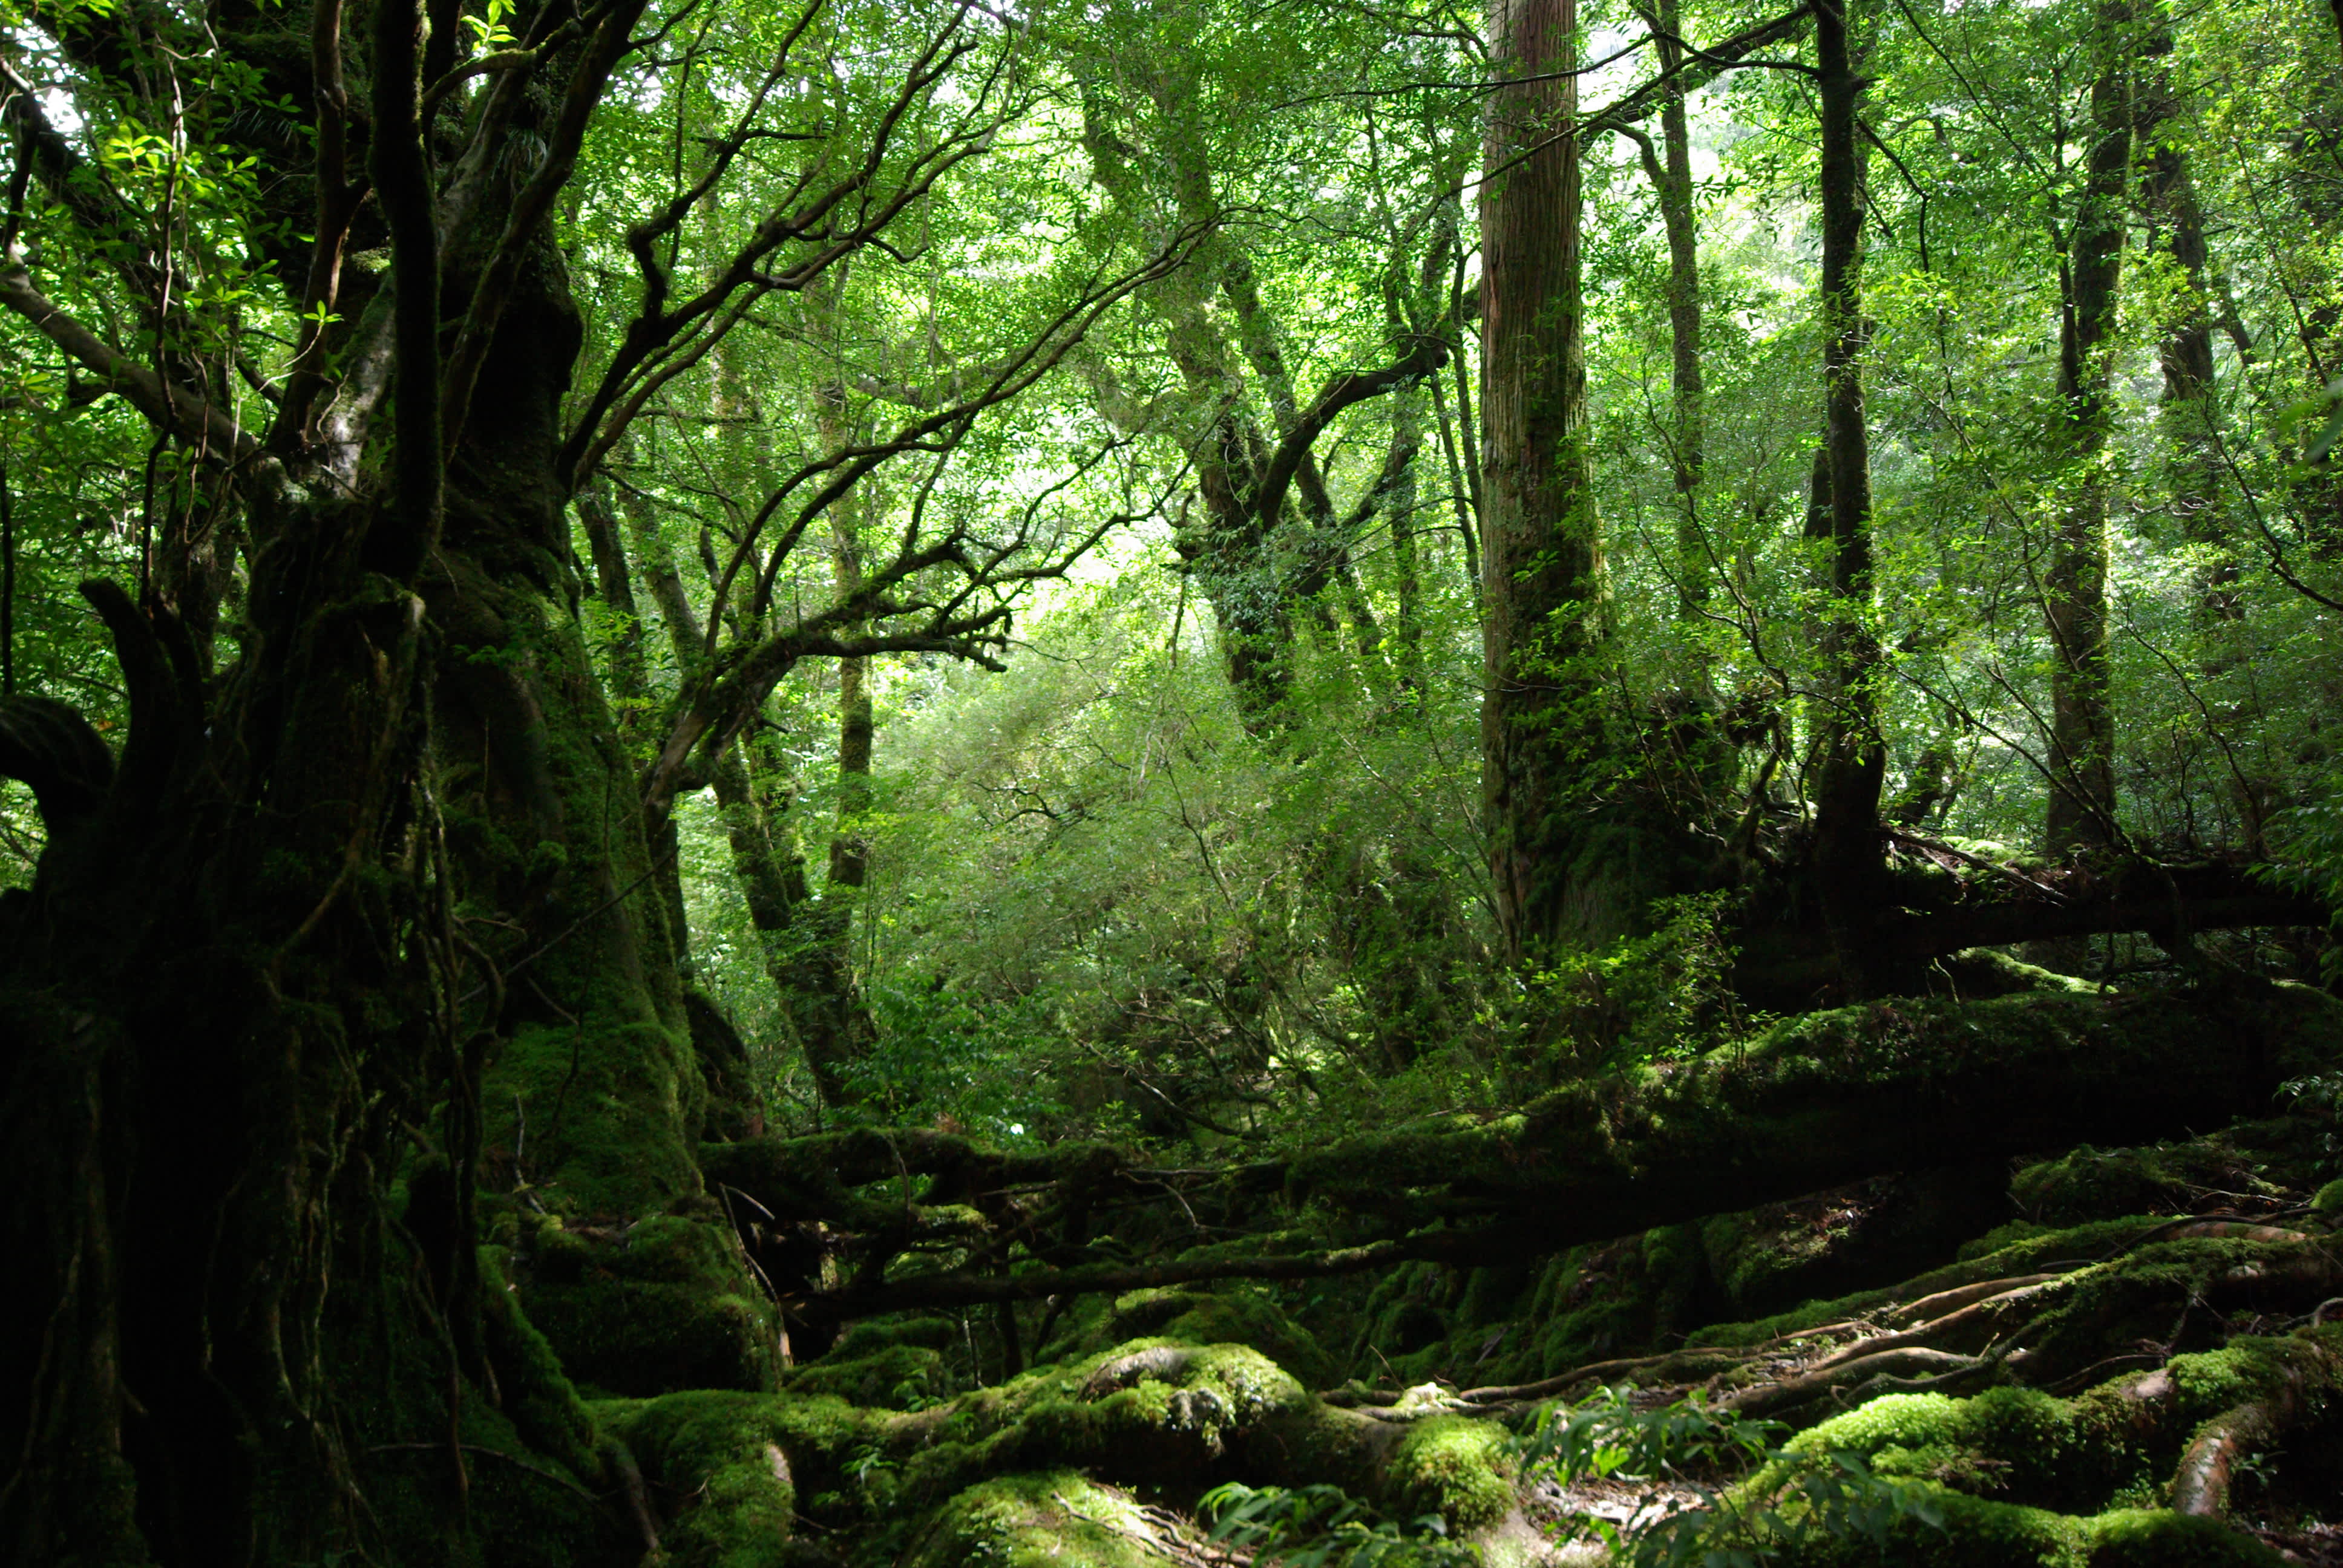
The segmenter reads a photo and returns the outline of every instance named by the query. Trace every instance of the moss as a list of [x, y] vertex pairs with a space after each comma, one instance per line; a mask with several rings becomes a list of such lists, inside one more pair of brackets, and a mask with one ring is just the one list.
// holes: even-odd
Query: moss
[[489, 1070], [482, 1098], [489, 1112], [488, 1138], [507, 1158], [524, 1157], [541, 1201], [571, 1216], [629, 1216], [658, 1211], [700, 1190], [691, 1124], [701, 1086], [686, 1034], [650, 1017], [597, 1026], [526, 1026], [506, 1043]]
[[1062, 1470], [1005, 1477], [972, 1487], [952, 1498], [919, 1532], [900, 1568], [1135, 1568], [1196, 1561], [1192, 1553], [1173, 1548], [1171, 1528], [1146, 1513], [1129, 1494], [1090, 1480], [1074, 1472]]
[[1484, 1530], [1501, 1522], [1514, 1508], [1516, 1468], [1507, 1434], [1493, 1422], [1455, 1415], [1433, 1415], [1412, 1422], [1389, 1462], [1385, 1490], [1409, 1513], [1440, 1512], [1453, 1533]]
[[599, 1441], [592, 1419], [547, 1340], [529, 1321], [522, 1310], [504, 1266], [507, 1253], [503, 1248], [483, 1247], [479, 1250], [484, 1324], [488, 1352], [496, 1373], [504, 1409], [523, 1439], [532, 1447], [558, 1460], [579, 1478], [592, 1480], [600, 1471], [594, 1453]]
[[[2241, 1337], [2215, 1351], [2173, 1357], [2159, 1372], [2124, 1374], [2069, 1399], [2016, 1386], [1996, 1388], [1966, 1400], [1926, 1393], [1885, 1395], [1792, 1439], [1792, 1452], [1847, 1452], [1861, 1455], [1881, 1476], [1932, 1483], [1962, 1493], [2086, 1516], [2157, 1494], [2191, 1436], [2207, 1420], [2292, 1382], [2314, 1395], [2336, 1386], [2343, 1362], [2343, 1327], [2272, 1339]], [[1759, 1490], [1778, 1481], [1779, 1470], [1768, 1466], [1749, 1483]]]
[[2055, 1228], [2122, 1215], [2187, 1213], [2198, 1189], [2251, 1192], [2275, 1200], [2281, 1195], [2226, 1138], [2217, 1136], [2147, 1148], [2101, 1150], [2084, 1144], [2059, 1157], [2022, 1169], [2011, 1181], [2011, 1197], [2029, 1218]]
[[2056, 1230], [2024, 1224], [1994, 1231], [1991, 1250], [1978, 1251], [1963, 1246], [1959, 1261], [1921, 1273], [1894, 1287], [1863, 1291], [1828, 1300], [1811, 1302], [1789, 1311], [1745, 1322], [1715, 1324], [1688, 1335], [1686, 1344], [1695, 1347], [1745, 1345], [1853, 1318], [1888, 1305], [1977, 1282], [2044, 1271], [2049, 1268], [2107, 1256], [2163, 1222], [2152, 1216], [2129, 1216]]
[[2179, 1515], [2167, 1510], [2128, 1509], [2110, 1511], [2087, 1522], [2086, 1536], [2088, 1568], [2274, 1568], [2287, 1560], [2259, 1542], [2211, 1520]]
[[1172, 1478], [1201, 1476], [1225, 1454], [1230, 1439], [1279, 1411], [1309, 1402], [1309, 1397], [1291, 1375], [1256, 1351], [1242, 1345], [1192, 1346], [1167, 1340], [1146, 1340], [1012, 1382], [1002, 1389], [980, 1391], [957, 1403], [950, 1422], [973, 1439], [970, 1458], [990, 1471], [1032, 1468], [1038, 1463], [1073, 1463], [1111, 1474]]
[[767, 1395], [729, 1391], [693, 1391], [649, 1400], [602, 1402], [595, 1407], [605, 1429], [628, 1445], [658, 1498], [673, 1517], [661, 1537], [678, 1568], [758, 1568], [787, 1562], [799, 1488], [835, 1483], [846, 1457], [878, 1435], [883, 1417], [828, 1398]]
[[950, 1318], [906, 1315], [863, 1321], [849, 1326], [837, 1339], [823, 1359], [851, 1360], [866, 1357], [892, 1346], [912, 1346], [944, 1352], [959, 1339], [961, 1331], [958, 1322]]
[[679, 1388], [769, 1389], [777, 1372], [777, 1331], [771, 1308], [749, 1282], [729, 1227], [697, 1217], [661, 1214], [621, 1229], [570, 1231], [556, 1221], [539, 1226], [525, 1256], [528, 1268], [519, 1292], [528, 1312], [577, 1380], [615, 1393], [646, 1395]]
[[841, 1357], [837, 1349], [817, 1362], [784, 1370], [778, 1378], [781, 1388], [791, 1392], [833, 1395], [859, 1406], [902, 1410], [919, 1409], [937, 1402], [952, 1392], [953, 1380], [942, 1352], [921, 1344], [883, 1345], [864, 1354]]
[[2343, 1226], [2343, 1180], [2338, 1180], [2323, 1185], [2314, 1196], [2310, 1204], [2313, 1216], [2321, 1224], [2329, 1228]]
[[1088, 1337], [1091, 1348], [1146, 1336], [1162, 1336], [1198, 1344], [1243, 1343], [1259, 1350], [1308, 1388], [1325, 1388], [1336, 1381], [1338, 1372], [1332, 1358], [1263, 1291], [1240, 1282], [1227, 1282], [1210, 1288], [1177, 1287], [1137, 1291], [1115, 1299], [1111, 1311]]
[[1907, 1519], [1897, 1523], [1884, 1547], [1858, 1537], [1812, 1537], [1779, 1560], [1788, 1568], [1856, 1568], [1890, 1561], [1902, 1568], [2274, 1568], [2285, 1560], [2261, 1543], [2216, 1522], [2176, 1514], [2167, 1510], [2118, 1509], [2083, 1518], [1940, 1491], [1935, 1500], [1943, 1516], [1942, 1529]]

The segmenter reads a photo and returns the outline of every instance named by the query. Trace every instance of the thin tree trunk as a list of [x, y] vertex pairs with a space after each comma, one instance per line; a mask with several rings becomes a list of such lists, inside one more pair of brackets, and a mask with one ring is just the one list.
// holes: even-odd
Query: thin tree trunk
[[2051, 643], [2052, 779], [2046, 819], [2046, 845], [2053, 855], [2109, 843], [2114, 829], [2113, 733], [2107, 623], [2107, 487], [2103, 467], [2112, 423], [2110, 384], [2131, 148], [2131, 113], [2127, 82], [2117, 53], [2116, 15], [2101, 14], [2097, 47], [2101, 63], [2090, 94], [2093, 136], [2081, 202], [2074, 224], [2062, 319], [2057, 420], [2074, 486], [2055, 537], [2045, 584], [2045, 609]]
[[[1637, 140], [1657, 196], [1669, 253], [1668, 307], [1671, 337], [1672, 429], [1670, 459], [1678, 508], [1676, 565], [1681, 613], [1694, 618], [1708, 598], [1711, 564], [1699, 517], [1697, 493], [1704, 460], [1704, 392], [1702, 358], [1702, 310], [1687, 114], [1681, 89], [1671, 91], [1661, 103], [1662, 148], [1656, 156], [1647, 140]], [[1674, 73], [1683, 64], [1678, 0], [1661, 0], [1656, 17], [1658, 61], [1663, 72]]]
[[1827, 477], [1830, 605], [1823, 638], [1825, 686], [1813, 861], [1821, 911], [1849, 991], [1867, 995], [1880, 982], [1867, 940], [1869, 921], [1885, 896], [1885, 869], [1878, 820], [1885, 760], [1876, 687], [1881, 656], [1870, 625], [1873, 590], [1869, 472], [1862, 363], [1865, 335], [1861, 286], [1865, 196], [1857, 106], [1864, 84], [1855, 72], [1849, 36], [1853, 0], [1818, 0], [1815, 9], [1819, 74], [1826, 434], [1817, 462], [1809, 529], [1819, 527]]
[[1383, 506], [1387, 509], [1395, 575], [1395, 607], [1393, 633], [1397, 647], [1401, 689], [1412, 696], [1422, 691], [1424, 674], [1423, 653], [1424, 628], [1418, 525], [1415, 516], [1419, 489], [1413, 465], [1423, 441], [1423, 394], [1415, 387], [1402, 387], [1392, 394], [1393, 448], [1397, 472], [1393, 475]]

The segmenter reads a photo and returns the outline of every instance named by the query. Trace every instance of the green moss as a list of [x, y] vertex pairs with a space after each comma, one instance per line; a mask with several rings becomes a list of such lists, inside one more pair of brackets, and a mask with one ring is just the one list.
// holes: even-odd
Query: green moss
[[958, 1322], [952, 1318], [906, 1315], [864, 1321], [851, 1325], [840, 1335], [823, 1359], [855, 1360], [894, 1346], [917, 1346], [943, 1352], [959, 1340], [961, 1331]]
[[702, 1085], [686, 1033], [651, 1017], [613, 1023], [525, 1027], [505, 1044], [489, 1070], [483, 1094], [491, 1141], [507, 1151], [523, 1150], [540, 1201], [568, 1215], [617, 1217], [656, 1211], [700, 1191], [692, 1126]]
[[780, 1372], [779, 1384], [787, 1392], [832, 1395], [860, 1406], [904, 1410], [919, 1409], [937, 1402], [952, 1392], [952, 1377], [943, 1353], [926, 1345], [888, 1344], [860, 1355], [841, 1358], [836, 1349], [820, 1360]]
[[1412, 1422], [1389, 1462], [1386, 1490], [1408, 1513], [1439, 1512], [1455, 1533], [1486, 1529], [1503, 1520], [1515, 1506], [1515, 1467], [1507, 1434], [1493, 1422], [1455, 1415], [1433, 1415]]
[[1885, 1561], [1904, 1568], [2274, 1568], [2285, 1559], [2254, 1539], [2212, 1521], [2177, 1515], [2167, 1510], [2119, 1509], [2084, 1518], [1941, 1491], [1935, 1500], [1943, 1516], [1942, 1529], [1908, 1519], [1898, 1523], [1884, 1546], [1859, 1537], [1812, 1537], [1777, 1561], [1792, 1568], [1869, 1568]]
[[1308, 1388], [1325, 1388], [1339, 1375], [1332, 1356], [1266, 1292], [1241, 1282], [1227, 1282], [1209, 1288], [1176, 1287], [1137, 1291], [1115, 1299], [1111, 1311], [1089, 1335], [1091, 1349], [1146, 1336], [1168, 1337], [1197, 1344], [1243, 1343], [1262, 1352]]
[[[1861, 1455], [1879, 1476], [1935, 1483], [1966, 1495], [2089, 1516], [2159, 1493], [2188, 1441], [2206, 1421], [2291, 1382], [2313, 1398], [2336, 1386], [2343, 1356], [2343, 1327], [2271, 1339], [2238, 1338], [2217, 1351], [2173, 1357], [2160, 1372], [2127, 1373], [2068, 1399], [2031, 1389], [2002, 1386], [1965, 1400], [1935, 1393], [1883, 1396], [1799, 1435], [1788, 1446], [1795, 1452], [1845, 1452]], [[1768, 1466], [1747, 1483], [1760, 1492], [1782, 1479], [1778, 1468]]]
[[600, 1473], [595, 1452], [599, 1439], [590, 1416], [548, 1342], [523, 1312], [505, 1270], [506, 1251], [500, 1247], [479, 1248], [484, 1325], [488, 1352], [496, 1372], [505, 1411], [522, 1437], [532, 1447], [558, 1460], [579, 1478], [591, 1480]]
[[2278, 1199], [2280, 1190], [2262, 1179], [2226, 1137], [2213, 1136], [2167, 1145], [2105, 1151], [2084, 1144], [2057, 1158], [2022, 1169], [2011, 1181], [2011, 1197], [2029, 1218], [2054, 1228], [2123, 1215], [2187, 1213], [2197, 1191], [2208, 1187]]
[[2314, 1218], [2321, 1224], [2329, 1228], [2343, 1226], [2343, 1180], [2338, 1180], [2323, 1185], [2312, 1198], [2311, 1208]]
[[621, 1230], [574, 1232], [554, 1221], [538, 1227], [524, 1257], [528, 1268], [519, 1292], [527, 1309], [574, 1378], [614, 1393], [646, 1395], [679, 1388], [769, 1389], [777, 1372], [777, 1332], [771, 1307], [750, 1285], [729, 1227], [697, 1217], [659, 1214]]
[[[796, 1454], [821, 1452], [842, 1434], [830, 1429], [842, 1407], [820, 1400], [791, 1401], [740, 1392], [701, 1391], [640, 1402], [610, 1402], [598, 1407], [608, 1429], [627, 1445], [666, 1507], [676, 1510], [661, 1538], [674, 1568], [776, 1568], [790, 1560], [789, 1543], [796, 1512]], [[850, 1432], [857, 1426], [849, 1417], [838, 1424]]]
[[951, 1422], [973, 1439], [970, 1458], [993, 1472], [1071, 1462], [1103, 1473], [1168, 1478], [1202, 1475], [1225, 1454], [1229, 1441], [1278, 1411], [1307, 1402], [1309, 1397], [1291, 1375], [1256, 1351], [1242, 1345], [1192, 1346], [1164, 1340], [1144, 1340], [958, 1401]]
[[1091, 1481], [1075, 1472], [1062, 1470], [1005, 1477], [972, 1487], [952, 1498], [920, 1530], [900, 1568], [1137, 1568], [1194, 1562], [1193, 1554], [1171, 1548], [1171, 1528], [1147, 1513], [1126, 1493]]

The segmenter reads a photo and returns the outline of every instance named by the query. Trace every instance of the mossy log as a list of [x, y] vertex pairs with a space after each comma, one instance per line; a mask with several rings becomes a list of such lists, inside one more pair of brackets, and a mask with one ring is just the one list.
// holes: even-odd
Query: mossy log
[[[2266, 1111], [2279, 1082], [2343, 1060], [2343, 1004], [2310, 989], [2227, 976], [2184, 989], [2117, 996], [2047, 992], [1968, 1002], [1917, 998], [1812, 1014], [1691, 1062], [1662, 1064], [1559, 1090], [1505, 1117], [1450, 1116], [1401, 1131], [1358, 1136], [1271, 1161], [1201, 1171], [1153, 1171], [1111, 1150], [1090, 1146], [1031, 1156], [994, 1155], [961, 1140], [915, 1131], [708, 1146], [708, 1172], [779, 1215], [865, 1228], [865, 1255], [850, 1284], [797, 1295], [799, 1308], [843, 1317], [1083, 1292], [1119, 1292], [1224, 1277], [1295, 1277], [1353, 1271], [1415, 1258], [1471, 1264], [1506, 1261], [1817, 1191], [1868, 1177], [2091, 1143], [2134, 1144]], [[1104, 1255], [1070, 1241], [1062, 1221], [1113, 1205], [1164, 1204], [1166, 1190], [1256, 1232], [1255, 1241], [1148, 1258]], [[881, 1265], [947, 1203], [993, 1214], [978, 1267], [885, 1279]]]

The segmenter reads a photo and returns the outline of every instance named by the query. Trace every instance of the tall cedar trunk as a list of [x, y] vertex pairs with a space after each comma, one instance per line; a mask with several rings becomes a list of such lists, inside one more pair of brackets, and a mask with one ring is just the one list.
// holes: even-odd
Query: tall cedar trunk
[[1488, 109], [1483, 193], [1482, 390], [1483, 677], [1482, 716], [1485, 819], [1495, 907], [1508, 955], [1517, 961], [1545, 951], [1565, 938], [1614, 924], [1614, 911], [1590, 906], [1575, 875], [1581, 816], [1601, 759], [1600, 689], [1586, 669], [1595, 636], [1598, 554], [1588, 463], [1581, 286], [1581, 197], [1575, 78], [1564, 74], [1576, 64], [1576, 0], [1492, 0], [1488, 23], [1500, 76], [1521, 79], [1493, 93]]
[[1869, 622], [1873, 590], [1869, 472], [1862, 366], [1865, 332], [1860, 286], [1865, 198], [1857, 112], [1863, 83], [1855, 75], [1849, 40], [1852, 0], [1817, 0], [1815, 15], [1821, 142], [1820, 178], [1823, 215], [1822, 304], [1825, 324], [1825, 438], [1817, 460], [1808, 528], [1818, 528], [1827, 496], [1830, 607], [1823, 637], [1825, 678], [1813, 855], [1818, 903], [1848, 990], [1866, 995], [1883, 981], [1870, 950], [1869, 927], [1887, 891], [1879, 816], [1885, 758], [1879, 725], [1879, 650]]
[[2109, 687], [2107, 588], [2108, 486], [2104, 467], [2111, 428], [2113, 348], [2131, 150], [2131, 109], [2118, 44], [2119, 14], [2101, 14], [2095, 47], [2100, 63], [2090, 94], [2093, 140], [2065, 266], [2056, 419], [2071, 479], [2044, 582], [2045, 612], [2051, 645], [2051, 772], [2044, 838], [2052, 855], [2108, 844], [2114, 831], [2113, 721]]

